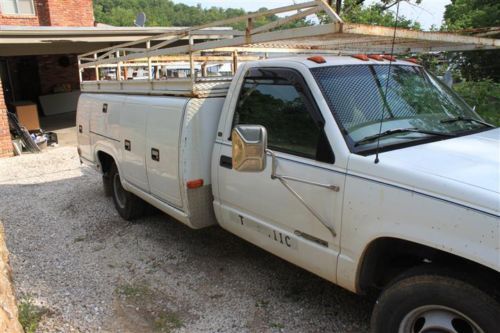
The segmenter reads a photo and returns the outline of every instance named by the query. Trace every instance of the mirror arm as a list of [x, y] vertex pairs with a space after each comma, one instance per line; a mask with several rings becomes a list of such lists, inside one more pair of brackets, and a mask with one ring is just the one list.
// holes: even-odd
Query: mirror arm
[[277, 158], [275, 154], [272, 150], [266, 149], [266, 153], [270, 155], [272, 160], [272, 164], [271, 179], [278, 179], [292, 194], [294, 196], [301, 202], [316, 219], [330, 231], [333, 237], [336, 237], [336, 233], [335, 229], [326, 222], [310, 205], [306, 203], [304, 199], [292, 188], [290, 186], [286, 180], [288, 180], [300, 182], [329, 189], [339, 193], [340, 188], [338, 186], [318, 183], [305, 180], [297, 178], [279, 175], [276, 173], [277, 167]]

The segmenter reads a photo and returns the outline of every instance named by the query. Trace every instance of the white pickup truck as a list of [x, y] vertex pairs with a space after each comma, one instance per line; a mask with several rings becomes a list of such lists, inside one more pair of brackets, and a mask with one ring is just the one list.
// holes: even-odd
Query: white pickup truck
[[104, 189], [112, 196], [117, 210], [124, 219], [140, 218], [146, 201], [193, 229], [217, 225], [272, 253], [355, 293], [379, 292], [371, 322], [374, 332], [498, 332], [500, 328], [500, 218], [500, 130], [486, 123], [451, 90], [418, 64], [401, 60], [348, 56], [314, 57], [300, 56], [242, 63], [232, 81], [213, 83], [209, 79], [198, 81], [198, 96], [184, 96], [182, 92], [159, 96], [131, 93], [83, 93], [79, 100], [77, 117], [79, 152], [82, 161], [94, 166], [103, 173]]

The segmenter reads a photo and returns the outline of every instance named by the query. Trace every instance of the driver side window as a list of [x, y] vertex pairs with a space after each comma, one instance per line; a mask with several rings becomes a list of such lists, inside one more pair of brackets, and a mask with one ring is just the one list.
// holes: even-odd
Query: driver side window
[[233, 121], [233, 127], [240, 124], [251, 124], [264, 126], [268, 133], [268, 147], [273, 150], [313, 159], [333, 164], [333, 153], [322, 128], [312, 116], [311, 104], [297, 82], [293, 83], [289, 81], [290, 75], [285, 77], [266, 69], [266, 76], [254, 76], [250, 74], [246, 77], [240, 94]]

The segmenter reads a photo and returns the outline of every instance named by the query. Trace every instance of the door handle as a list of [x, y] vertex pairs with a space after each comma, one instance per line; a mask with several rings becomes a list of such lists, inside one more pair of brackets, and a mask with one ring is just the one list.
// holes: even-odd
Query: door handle
[[128, 140], [124, 140], [124, 149], [128, 151], [131, 151], [131, 142]]
[[79, 125], [78, 129], [79, 133], [82, 133], [83, 132], [83, 128], [82, 125]]
[[160, 159], [160, 154], [159, 150], [155, 148], [151, 148], [151, 159], [155, 161], [159, 161]]
[[102, 108], [102, 112], [105, 113], [107, 113], [108, 109], [108, 104], [106, 103], [104, 103]]
[[228, 156], [222, 155], [221, 154], [220, 161], [220, 166], [225, 168], [232, 169], [232, 158]]

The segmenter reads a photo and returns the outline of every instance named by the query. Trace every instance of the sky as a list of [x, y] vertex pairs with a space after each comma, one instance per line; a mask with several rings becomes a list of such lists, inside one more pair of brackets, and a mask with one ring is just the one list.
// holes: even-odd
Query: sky
[[[451, 3], [451, 0], [423, 0], [419, 7], [402, 2], [400, 8], [400, 13], [408, 18], [419, 21], [424, 29], [429, 29], [433, 24], [440, 28], [446, 4]], [[248, 11], [254, 11], [263, 7], [272, 8], [294, 4], [294, 0], [225, 0], [174, 0], [174, 2], [184, 3], [190, 5], [200, 4], [204, 7], [210, 7], [214, 6], [228, 8], [242, 8]], [[376, 0], [367, 0], [366, 3], [371, 3], [376, 2]], [[296, 3], [303, 2], [306, 0], [295, 0]]]

